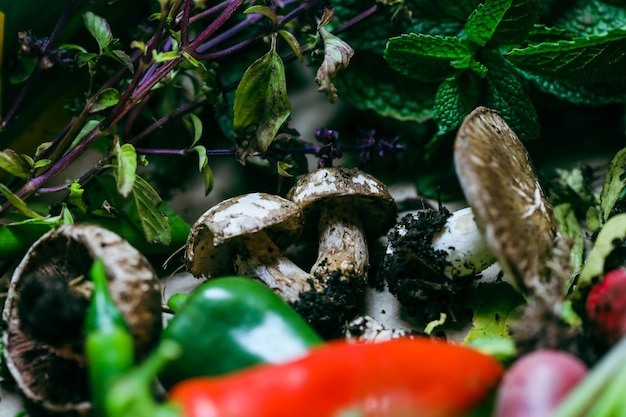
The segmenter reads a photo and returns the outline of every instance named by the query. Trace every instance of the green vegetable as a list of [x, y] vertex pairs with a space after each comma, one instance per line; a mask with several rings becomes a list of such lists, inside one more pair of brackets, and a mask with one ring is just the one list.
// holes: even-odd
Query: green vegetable
[[101, 259], [96, 259], [90, 271], [94, 287], [91, 301], [86, 320], [86, 337], [85, 346], [89, 375], [89, 382], [92, 395], [92, 404], [93, 414], [97, 416], [105, 416], [104, 405], [106, 394], [112, 381], [117, 377], [132, 367], [134, 363], [134, 355], [133, 340], [122, 314], [111, 297], [108, 288], [108, 284], [104, 264]]
[[307, 353], [311, 347], [322, 343], [321, 337], [287, 304], [269, 288], [256, 281], [241, 277], [224, 277], [210, 280], [198, 287], [164, 329], [161, 340], [172, 340], [182, 347], [181, 355], [166, 366], [160, 375], [160, 380], [167, 388], [183, 380], [197, 376], [219, 375], [261, 363], [278, 363], [293, 359]]

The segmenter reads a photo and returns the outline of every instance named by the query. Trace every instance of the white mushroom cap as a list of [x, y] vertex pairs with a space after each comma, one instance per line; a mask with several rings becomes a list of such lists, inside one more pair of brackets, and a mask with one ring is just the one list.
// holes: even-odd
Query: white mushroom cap
[[87, 224], [61, 226], [48, 232], [33, 244], [13, 274], [2, 316], [5, 327], [3, 334], [4, 352], [7, 366], [21, 391], [28, 400], [50, 412], [61, 413], [87, 413], [90, 408], [86, 373], [82, 348], [82, 339], [59, 346], [52, 346], [35, 339], [25, 331], [21, 318], [20, 299], [30, 276], [37, 275], [41, 283], [59, 276], [68, 281], [82, 275], [86, 276], [95, 258], [103, 260], [109, 283], [109, 290], [113, 299], [121, 310], [133, 336], [138, 356], [144, 356], [158, 341], [162, 327], [161, 298], [158, 277], [145, 257], [117, 234], [101, 227]]
[[206, 211], [195, 223], [192, 227], [187, 241], [185, 259], [188, 269], [194, 276], [211, 277], [232, 272], [232, 264], [237, 248], [237, 239], [244, 239], [259, 232], [266, 233], [277, 246], [282, 247], [290, 245], [300, 233], [303, 222], [302, 211], [298, 205], [277, 195], [257, 192], [234, 197], [223, 201]]
[[361, 214], [364, 219], [363, 226], [366, 234], [379, 235], [387, 231], [393, 224], [396, 218], [396, 203], [384, 184], [372, 176], [356, 168], [332, 167], [318, 169], [306, 175], [297, 181], [287, 194], [287, 198], [300, 206], [305, 214], [307, 225], [316, 224], [317, 213], [321, 205], [331, 202], [341, 202], [348, 205], [353, 210]]

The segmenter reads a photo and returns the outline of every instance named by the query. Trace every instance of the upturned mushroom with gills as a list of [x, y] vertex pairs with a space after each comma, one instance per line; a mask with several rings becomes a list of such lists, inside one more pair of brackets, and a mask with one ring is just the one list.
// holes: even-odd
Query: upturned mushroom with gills
[[388, 245], [376, 281], [380, 287], [386, 282], [390, 292], [399, 300], [409, 315], [428, 322], [436, 319], [443, 313], [454, 317], [456, 310], [460, 305], [459, 301], [480, 273], [495, 262], [495, 258], [476, 225], [471, 208], [464, 208], [451, 213], [446, 207], [437, 209], [426, 209], [405, 215], [388, 235]]
[[99, 226], [83, 224], [61, 226], [48, 232], [32, 245], [16, 269], [12, 277], [5, 306], [2, 314], [4, 353], [7, 367], [24, 397], [29, 415], [49, 414], [84, 415], [90, 412], [91, 406], [85, 356], [84, 328], [93, 286], [89, 278], [89, 270], [95, 259], [101, 259], [106, 282], [112, 298], [118, 306], [131, 333], [136, 357], [140, 359], [157, 344], [162, 330], [161, 298], [158, 277], [146, 258], [120, 236]]
[[206, 211], [193, 225], [186, 245], [185, 262], [190, 273], [197, 277], [212, 278], [235, 273], [260, 280], [275, 291], [287, 302], [293, 304], [299, 301], [300, 294], [311, 290], [315, 285], [310, 276], [282, 253], [282, 249], [292, 244], [300, 234], [303, 223], [302, 211], [298, 205], [277, 195], [259, 192], [241, 195], [227, 199]]
[[321, 334], [328, 338], [337, 337], [341, 334], [343, 325], [361, 312], [364, 304], [364, 296], [367, 286], [370, 263], [367, 238], [378, 237], [392, 227], [396, 219], [396, 206], [394, 200], [383, 183], [370, 175], [360, 170], [338, 167], [327, 167], [318, 169], [300, 178], [287, 194], [287, 198], [295, 202], [302, 208], [305, 218], [305, 233], [312, 234], [316, 229], [319, 236], [318, 256], [310, 272], [314, 282], [320, 282], [323, 286], [322, 291], [317, 287], [306, 294], [301, 294], [296, 309], [309, 318], [314, 317], [313, 325]]

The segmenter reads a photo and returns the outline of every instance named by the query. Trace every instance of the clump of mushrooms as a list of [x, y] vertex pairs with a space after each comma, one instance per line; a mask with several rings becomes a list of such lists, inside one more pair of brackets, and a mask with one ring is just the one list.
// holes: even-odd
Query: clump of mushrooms
[[385, 233], [396, 221], [396, 206], [394, 200], [383, 183], [361, 170], [338, 167], [327, 167], [318, 169], [300, 178], [286, 196], [303, 209], [305, 221], [305, 234], [317, 234], [319, 241], [318, 256], [310, 271], [313, 283], [320, 283], [301, 295], [295, 307], [306, 317], [314, 317], [317, 329], [326, 337], [338, 337], [344, 324], [363, 310], [370, 266], [369, 258], [368, 237], [373, 238]]
[[258, 192], [241, 195], [224, 200], [206, 211], [192, 226], [186, 246], [185, 261], [188, 271], [196, 277], [210, 278], [235, 273], [257, 279], [261, 281], [276, 292], [289, 303], [294, 304], [298, 302], [300, 294], [311, 290], [315, 285], [310, 276], [281, 252], [284, 248], [291, 245], [301, 233], [303, 222], [302, 211], [298, 205], [286, 199], [276, 195]]
[[141, 358], [157, 343], [162, 327], [160, 286], [156, 274], [146, 259], [135, 249], [118, 235], [101, 227], [90, 225], [63, 225], [47, 233], [34, 243], [16, 269], [12, 277], [5, 306], [2, 314], [4, 353], [8, 369], [26, 400], [26, 405], [37, 410], [68, 415], [86, 415], [90, 409], [88, 386], [83, 347], [83, 326], [92, 288], [87, 273], [95, 258], [101, 258], [105, 265], [111, 296], [122, 312], [134, 339], [137, 356]]
[[426, 209], [405, 215], [389, 233], [387, 248], [380, 268], [378, 272], [377, 283], [381, 286], [386, 280], [389, 290], [405, 308], [409, 315], [425, 322], [436, 320], [442, 313], [454, 316], [461, 305], [460, 301], [480, 273], [495, 262], [495, 258], [475, 223], [472, 208], [464, 208], [451, 213], [444, 207], [437, 209]]

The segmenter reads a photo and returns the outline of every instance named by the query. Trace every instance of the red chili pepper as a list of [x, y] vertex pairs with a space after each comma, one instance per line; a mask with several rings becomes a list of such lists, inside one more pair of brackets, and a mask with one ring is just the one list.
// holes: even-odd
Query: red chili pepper
[[180, 383], [170, 391], [170, 400], [180, 406], [185, 417], [321, 417], [352, 415], [372, 417], [393, 416], [447, 417], [461, 415], [480, 403], [495, 386], [502, 376], [503, 368], [496, 360], [468, 347], [424, 338], [398, 339], [376, 344], [348, 344], [344, 342], [331, 342], [314, 350], [308, 355], [296, 361], [277, 365], [261, 365], [221, 377], [191, 379]]

